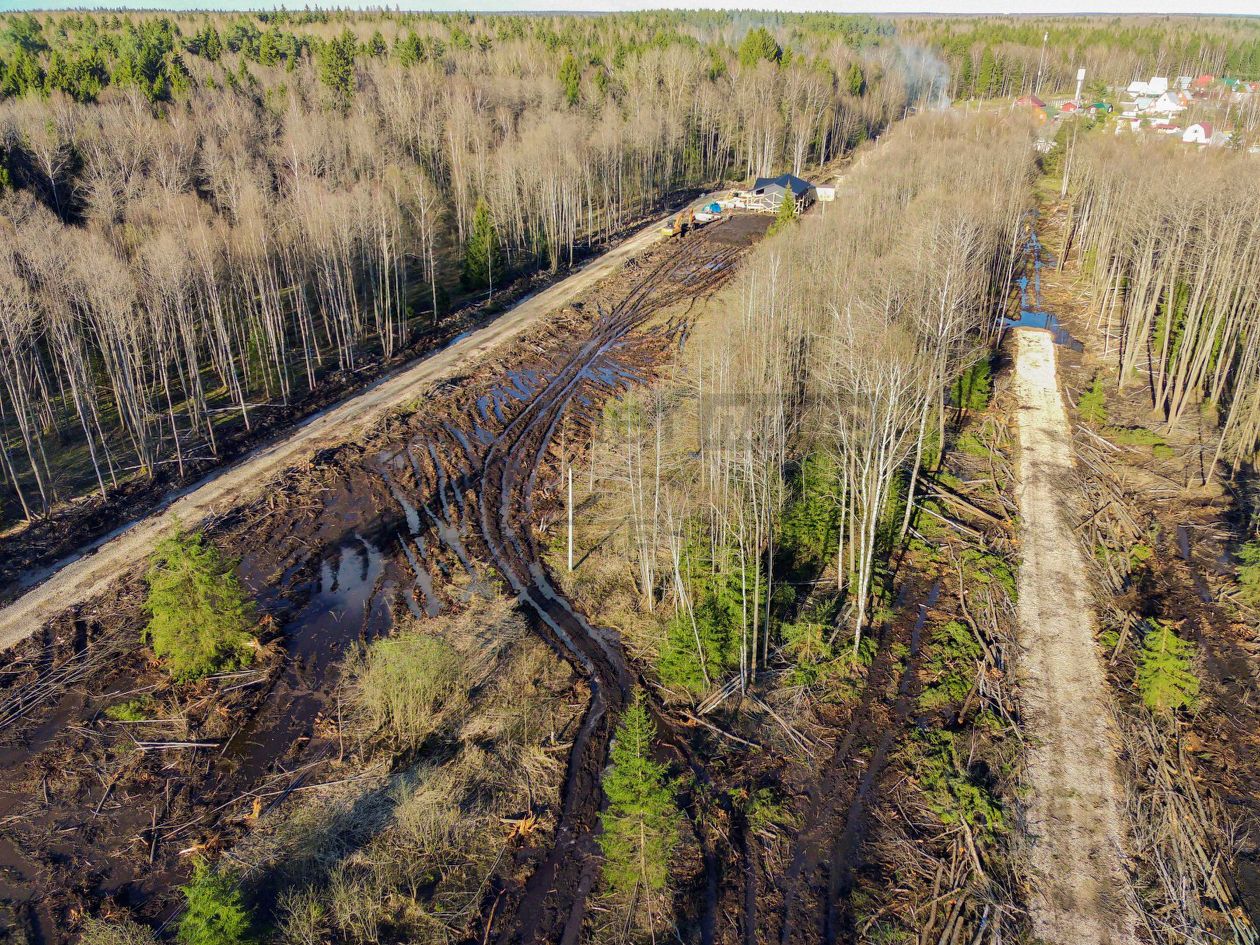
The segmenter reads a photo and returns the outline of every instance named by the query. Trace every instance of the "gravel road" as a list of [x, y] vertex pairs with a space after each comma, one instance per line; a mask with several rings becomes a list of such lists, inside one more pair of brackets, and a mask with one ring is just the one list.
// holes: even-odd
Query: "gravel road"
[[1134, 916], [1128, 904], [1121, 861], [1123, 840], [1121, 795], [1116, 771], [1115, 726], [1107, 700], [1107, 683], [1093, 636], [1094, 622], [1085, 563], [1073, 526], [1071, 485], [1073, 464], [1069, 422], [1057, 384], [1055, 350], [1050, 332], [1018, 328], [1015, 373], [1020, 448], [1018, 498], [1020, 509], [1022, 562], [1019, 574], [1020, 682], [1029, 750], [1024, 786], [1027, 790], [1027, 827], [1031, 858], [1030, 905], [1035, 936], [1049, 945], [1137, 945]]

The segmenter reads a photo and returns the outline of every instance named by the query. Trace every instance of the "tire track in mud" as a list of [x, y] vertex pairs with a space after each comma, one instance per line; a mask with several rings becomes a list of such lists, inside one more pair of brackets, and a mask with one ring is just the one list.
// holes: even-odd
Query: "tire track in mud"
[[[501, 574], [520, 603], [536, 615], [538, 632], [572, 665], [588, 686], [589, 700], [570, 750], [553, 842], [520, 888], [501, 890], [486, 903], [490, 916], [486, 933], [504, 942], [577, 942], [582, 927], [586, 897], [596, 882], [598, 813], [602, 805], [601, 777], [616, 722], [640, 681], [615, 632], [594, 625], [565, 599], [550, 579], [533, 534], [540, 477], [549, 475], [548, 454], [554, 449], [557, 430], [565, 418], [594, 423], [599, 417], [594, 405], [644, 380], [628, 367], [628, 337], [657, 312], [671, 304], [711, 292], [728, 278], [743, 248], [715, 241], [701, 232], [645, 274], [617, 304], [599, 316], [590, 333], [566, 359], [540, 372], [544, 379], [509, 420], [498, 395], [480, 399], [470, 418], [472, 433], [447, 426], [446, 435], [433, 437], [420, 452], [430, 459], [434, 494], [419, 509], [436, 527], [443, 544], [473, 573], [472, 557], [482, 557]], [[704, 781], [705, 777], [685, 741], [656, 707], [652, 706], [661, 740]], [[712, 941], [716, 903], [716, 858], [706, 844], [706, 915], [701, 918], [702, 940]], [[663, 345], [674, 345], [679, 326], [640, 333]], [[407, 448], [420, 480], [420, 469], [412, 443]], [[497, 435], [488, 434], [484, 425], [504, 423]], [[470, 554], [467, 541], [477, 544], [476, 554]]]
[[[419, 616], [436, 613], [448, 597], [471, 593], [496, 594], [478, 567], [487, 562], [525, 590], [513, 589], [543, 637], [571, 664], [593, 693], [567, 766], [553, 846], [525, 850], [496, 900], [494, 882], [483, 905], [500, 940], [555, 942], [581, 928], [585, 895], [594, 886], [600, 779], [617, 713], [639, 679], [614, 634], [594, 626], [569, 606], [548, 578], [531, 529], [539, 507], [547, 513], [553, 497], [555, 441], [561, 422], [573, 430], [599, 422], [603, 402], [649, 380], [688, 331], [684, 315], [656, 328], [644, 324], [664, 307], [700, 297], [722, 285], [765, 225], [747, 219], [705, 231], [627, 264], [624, 275], [592, 292], [611, 308], [594, 319], [580, 317], [582, 302], [524, 342], [516, 354], [498, 359], [509, 381], [470, 377], [437, 389], [431, 411], [385, 422], [373, 435], [370, 448], [351, 442], [320, 454], [311, 470], [294, 470], [273, 502], [263, 498], [213, 526], [229, 551], [242, 554], [247, 583], [266, 596], [262, 609], [280, 608], [286, 647], [282, 677], [298, 674], [284, 692], [309, 695], [292, 738], [278, 739], [292, 704], [267, 694], [231, 741], [245, 753], [168, 779], [182, 792], [179, 817], [162, 824], [156, 864], [122, 854], [121, 881], [146, 920], [165, 910], [182, 873], [173, 867], [175, 846], [190, 829], [208, 836], [239, 820], [240, 792], [256, 789], [281, 756], [302, 753], [317, 713], [328, 700], [343, 642], [372, 638], [373, 620], [404, 602]], [[86, 820], [100, 840], [89, 845], [91, 854], [128, 846], [136, 830], [110, 828], [93, 815], [101, 789], [59, 802], [56, 815]], [[116, 894], [95, 874], [77, 885], [57, 872], [50, 902], [88, 906]], [[15, 724], [24, 734], [41, 726], [58, 733], [73, 719], [44, 705]], [[686, 740], [656, 711], [662, 746], [701, 774]], [[13, 768], [27, 801], [25, 761], [38, 760], [18, 745], [24, 763]], [[343, 591], [367, 594], [371, 600], [346, 611]], [[380, 577], [371, 561], [383, 558], [387, 573]], [[99, 670], [87, 683], [94, 692], [102, 684]], [[446, 581], [464, 571], [475, 583]], [[14, 901], [0, 882], [0, 905]], [[519, 887], [511, 876], [538, 873]], [[119, 808], [121, 818], [136, 806], [130, 801]], [[108, 693], [134, 688], [110, 683]], [[335, 626], [337, 638], [315, 629]]]
[[[866, 833], [870, 808], [892, 752], [908, 724], [921, 660], [923, 629], [940, 595], [941, 583], [937, 578], [924, 596], [922, 589], [907, 585], [906, 595], [918, 598], [915, 621], [909, 626], [895, 624], [884, 631], [859, 702], [811, 793], [805, 820], [796, 837], [785, 876], [778, 885], [782, 903], [778, 939], [781, 945], [817, 941], [832, 943], [853, 932], [847, 899]], [[899, 674], [891, 652], [898, 641], [908, 645], [907, 659]], [[814, 925], [803, 922], [800, 915], [811, 898], [817, 899]], [[858, 763], [864, 765], [861, 777], [853, 778], [851, 774]]]

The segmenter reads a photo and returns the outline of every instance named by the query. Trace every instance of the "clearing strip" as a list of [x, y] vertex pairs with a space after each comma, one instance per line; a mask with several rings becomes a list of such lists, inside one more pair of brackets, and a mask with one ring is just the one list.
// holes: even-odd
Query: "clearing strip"
[[0, 651], [8, 649], [37, 631], [48, 620], [104, 591], [117, 577], [146, 558], [155, 542], [178, 518], [190, 525], [242, 503], [257, 495], [274, 476], [321, 449], [355, 440], [394, 408], [414, 398], [425, 387], [452, 376], [481, 358], [490, 350], [513, 339], [541, 317], [560, 308], [662, 238], [658, 220], [561, 281], [525, 299], [490, 323], [442, 349], [375, 383], [343, 403], [302, 423], [290, 435], [258, 450], [167, 500], [158, 510], [87, 546], [84, 550], [45, 569], [29, 583], [42, 582], [0, 611]]
[[1029, 744], [1026, 774], [1031, 877], [1030, 906], [1035, 936], [1050, 945], [1136, 945], [1137, 939], [1122, 864], [1121, 796], [1116, 770], [1114, 722], [1106, 700], [1107, 683], [1093, 637], [1094, 624], [1085, 564], [1070, 517], [1073, 461], [1069, 424], [1057, 383], [1054, 343], [1049, 331], [1022, 329], [1014, 331], [1017, 350], [1015, 374], [1020, 448], [1018, 500], [1020, 506], [1022, 563], [1019, 574], [1020, 680]]

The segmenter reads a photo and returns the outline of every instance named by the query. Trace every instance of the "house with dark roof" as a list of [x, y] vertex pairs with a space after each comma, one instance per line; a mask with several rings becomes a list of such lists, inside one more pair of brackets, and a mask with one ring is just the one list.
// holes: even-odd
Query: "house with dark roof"
[[758, 178], [744, 196], [744, 206], [749, 209], [767, 212], [778, 212], [784, 199], [789, 195], [796, 201], [798, 213], [812, 204], [817, 197], [814, 184], [790, 174], [784, 174], [773, 178]]

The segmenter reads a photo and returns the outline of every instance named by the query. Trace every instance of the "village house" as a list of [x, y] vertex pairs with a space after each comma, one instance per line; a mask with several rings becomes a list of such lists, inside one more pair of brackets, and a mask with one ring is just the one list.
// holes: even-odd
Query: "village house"
[[790, 194], [796, 202], [798, 212], [802, 211], [814, 202], [816, 195], [814, 184], [790, 174], [784, 174], [774, 178], [757, 178], [752, 187], [742, 197], [742, 204], [745, 208], [765, 212], [777, 212], [785, 198]]
[[1147, 114], [1169, 116], [1177, 114], [1185, 110], [1186, 106], [1177, 94], [1165, 91], [1139, 111]]
[[1169, 80], [1165, 77], [1153, 76], [1148, 82], [1140, 80], [1134, 80], [1127, 88], [1127, 93], [1134, 97], [1145, 96], [1157, 98], [1169, 90]]
[[1213, 127], [1210, 123], [1202, 122], [1198, 122], [1193, 124], [1186, 128], [1182, 136], [1182, 140], [1187, 143], [1204, 145], [1209, 144], [1213, 136]]

